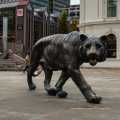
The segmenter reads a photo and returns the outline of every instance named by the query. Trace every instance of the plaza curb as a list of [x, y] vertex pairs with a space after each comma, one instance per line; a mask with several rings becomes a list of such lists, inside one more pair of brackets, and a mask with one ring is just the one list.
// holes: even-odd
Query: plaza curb
[[84, 67], [82, 66], [79, 68], [84, 69], [99, 69], [112, 70], [120, 70], [120, 68], [118, 67]]
[[[100, 69], [103, 70], [101, 69], [108, 70], [120, 70], [120, 67], [87, 67], [81, 66], [80, 69]], [[20, 72], [24, 70], [11, 69], [7, 69], [4, 71], [13, 71]]]

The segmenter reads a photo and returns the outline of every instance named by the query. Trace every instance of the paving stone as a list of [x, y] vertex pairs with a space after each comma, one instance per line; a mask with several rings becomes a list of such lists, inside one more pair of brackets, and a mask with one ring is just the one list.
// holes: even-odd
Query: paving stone
[[[44, 72], [43, 72], [37, 77], [33, 78], [33, 80], [37, 87], [36, 90], [31, 91], [28, 89], [26, 72], [24, 75], [22, 72], [12, 72], [4, 71], [0, 72], [0, 120], [120, 120], [120, 70], [111, 70], [89, 69], [82, 69], [81, 72], [83, 73], [84, 77], [88, 83], [89, 83], [96, 94], [101, 96], [103, 98], [101, 103], [99, 104], [95, 104], [87, 103], [85, 99], [79, 90], [71, 79], [68, 80], [64, 86], [64, 90], [69, 93], [68, 94], [67, 98], [59, 98], [55, 96], [49, 96], [44, 89], [44, 83], [43, 85], [44, 77]], [[54, 72], [51, 83], [51, 86], [54, 87], [59, 77], [61, 72], [57, 71], [58, 72]]]

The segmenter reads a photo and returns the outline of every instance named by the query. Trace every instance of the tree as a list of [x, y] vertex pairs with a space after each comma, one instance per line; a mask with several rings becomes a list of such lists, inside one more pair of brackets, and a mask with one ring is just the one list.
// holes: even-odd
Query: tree
[[58, 22], [58, 33], [66, 34], [69, 33], [69, 29], [67, 19], [67, 14], [65, 8], [62, 13], [59, 15]]
[[71, 31], [79, 31], [79, 28], [76, 26], [80, 23], [79, 22], [77, 18], [73, 18], [72, 22], [72, 26]]

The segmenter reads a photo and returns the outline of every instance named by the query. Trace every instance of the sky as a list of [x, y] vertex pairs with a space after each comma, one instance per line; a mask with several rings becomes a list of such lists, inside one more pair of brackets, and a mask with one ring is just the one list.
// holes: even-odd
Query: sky
[[80, 0], [70, 0], [70, 4], [73, 5], [80, 4]]

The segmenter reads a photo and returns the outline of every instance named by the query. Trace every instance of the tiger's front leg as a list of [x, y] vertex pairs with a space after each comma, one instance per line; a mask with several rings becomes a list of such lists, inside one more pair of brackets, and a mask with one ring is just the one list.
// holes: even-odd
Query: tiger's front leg
[[92, 90], [90, 86], [85, 80], [81, 72], [79, 71], [81, 70], [75, 70], [71, 67], [69, 67], [68, 72], [70, 76], [80, 90], [84, 96], [86, 98], [87, 102], [92, 103], [98, 103], [103, 99], [101, 97], [97, 96], [96, 95]]
[[52, 88], [50, 88], [51, 76], [52, 78], [53, 71], [50, 70], [44, 67], [43, 70], [44, 68], [45, 78], [44, 83], [44, 87], [48, 94], [48, 95], [55, 96], [57, 93], [56, 89]]
[[69, 94], [65, 91], [63, 91], [63, 86], [65, 83], [70, 77], [66, 70], [63, 70], [58, 81], [55, 86], [56, 88], [58, 97], [64, 98]]

